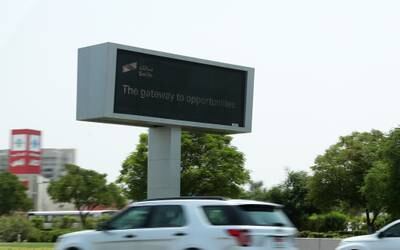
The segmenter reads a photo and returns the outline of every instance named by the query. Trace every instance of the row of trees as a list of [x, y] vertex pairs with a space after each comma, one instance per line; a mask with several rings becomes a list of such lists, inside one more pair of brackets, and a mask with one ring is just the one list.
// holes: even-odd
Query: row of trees
[[364, 210], [369, 231], [374, 231], [374, 224], [379, 215], [385, 212], [390, 214], [394, 217], [400, 216], [400, 176], [400, 129], [398, 128], [386, 134], [376, 130], [362, 133], [355, 132], [348, 136], [340, 137], [339, 142], [327, 149], [324, 155], [318, 156], [315, 161], [315, 165], [311, 167], [314, 173], [310, 181], [310, 199], [322, 209], [325, 210], [340, 209], [353, 214]]
[[252, 182], [246, 196], [250, 198], [271, 201], [284, 204], [289, 215], [298, 227], [302, 229], [307, 228], [309, 217], [316, 213], [328, 213], [332, 211], [339, 211], [354, 216], [363, 213], [369, 232], [375, 231], [376, 222], [380, 215], [389, 215], [393, 218], [400, 218], [400, 184], [400, 129], [395, 129], [386, 134], [376, 130], [361, 133], [355, 132], [347, 136], [340, 137], [338, 142], [327, 149], [324, 154], [317, 157], [313, 166], [311, 166], [312, 174], [302, 171], [288, 171], [286, 180], [282, 184], [275, 186], [268, 190], [264, 188], [262, 182]]
[[[182, 137], [182, 146], [181, 195], [189, 196], [198, 195], [218, 195], [235, 198], [247, 198], [270, 201], [284, 204], [288, 214], [300, 230], [312, 214], [333, 211], [341, 211], [351, 214], [365, 213], [367, 223], [371, 232], [379, 215], [383, 213], [396, 217], [400, 216], [400, 202], [398, 198], [400, 193], [400, 129], [395, 129], [386, 134], [376, 130], [362, 133], [355, 132], [347, 136], [340, 137], [338, 142], [327, 149], [324, 154], [317, 157], [311, 169], [312, 174], [302, 171], [288, 171], [286, 181], [269, 189], [265, 188], [262, 182], [251, 182], [249, 172], [244, 166], [244, 155], [231, 145], [232, 136], [183, 132]], [[121, 173], [116, 183], [107, 184], [106, 175], [72, 165], [66, 165], [67, 175], [51, 183], [48, 190], [54, 201], [61, 202], [71, 202], [78, 210], [88, 209], [101, 205], [113, 205], [121, 208], [128, 200], [141, 200], [147, 197], [147, 162], [148, 142], [147, 134], [142, 134], [136, 149], [123, 163]], [[4, 188], [12, 186], [1, 180], [3, 175], [10, 179], [10, 174], [2, 173], [0, 177], [0, 199], [4, 194], [4, 203], [12, 203]], [[1, 214], [17, 209], [25, 209], [29, 207], [29, 202], [22, 198], [18, 208], [0, 204]], [[245, 184], [249, 184], [249, 189], [245, 190]], [[81, 220], [85, 222], [85, 214]], [[14, 176], [14, 182], [18, 182]], [[18, 189], [23, 190], [20, 185]]]
[[[182, 195], [219, 195], [236, 198], [240, 197], [277, 202], [285, 205], [288, 214], [297, 226], [304, 227], [312, 214], [319, 213], [328, 213], [332, 211], [340, 211], [350, 215], [357, 215], [364, 213], [369, 231], [374, 231], [377, 218], [382, 214], [389, 214], [394, 218], [400, 216], [400, 154], [400, 129], [397, 128], [386, 134], [375, 129], [370, 132], [355, 132], [349, 135], [340, 137], [337, 143], [331, 146], [321, 155], [316, 158], [315, 163], [311, 168], [311, 174], [304, 171], [288, 171], [286, 180], [282, 183], [267, 190], [261, 182], [250, 181], [249, 172], [244, 167], [244, 156], [231, 143], [232, 138], [229, 136], [198, 133], [182, 133]], [[134, 201], [146, 198], [147, 160], [147, 134], [142, 134], [136, 149], [125, 161], [118, 181], [122, 186], [126, 196]], [[244, 190], [244, 184], [250, 184], [249, 191]]]
[[[250, 181], [249, 171], [244, 168], [244, 155], [231, 145], [232, 137], [228, 136], [199, 133], [188, 133], [184, 132], [182, 136], [182, 175], [181, 191], [182, 195], [221, 195], [229, 197], [239, 197], [243, 190], [243, 185]], [[72, 203], [78, 211], [89, 210], [99, 206], [112, 206], [118, 208], [123, 207], [128, 199], [133, 200], [144, 200], [147, 196], [147, 155], [148, 149], [147, 134], [142, 134], [135, 151], [124, 161], [118, 183], [107, 184], [106, 175], [74, 165], [66, 165], [66, 175], [56, 181], [52, 181], [48, 188], [48, 192], [54, 202], [63, 202]], [[1, 199], [6, 205], [1, 206], [0, 215], [9, 213], [18, 210], [26, 210], [32, 207], [31, 201], [26, 197], [25, 189], [15, 176], [8, 173], [3, 173], [7, 181], [2, 180], [0, 174], [0, 198], [4, 195], [5, 199]], [[86, 214], [81, 213], [81, 223], [86, 226]], [[9, 188], [13, 188], [19, 190], [10, 196]]]
[[[75, 165], [65, 165], [66, 175], [56, 181], [52, 181], [47, 190], [53, 201], [58, 202], [63, 202], [72, 203], [76, 209], [80, 211], [93, 209], [100, 206], [111, 206], [115, 208], [121, 208], [126, 205], [127, 200], [123, 194], [121, 188], [114, 183], [107, 183], [106, 176], [95, 171], [81, 168]], [[16, 211], [26, 211], [33, 208], [32, 200], [26, 195], [26, 187], [20, 182], [16, 176], [7, 172], [0, 173], [0, 215], [9, 215]], [[88, 214], [84, 213], [80, 213], [82, 224], [85, 228]]]

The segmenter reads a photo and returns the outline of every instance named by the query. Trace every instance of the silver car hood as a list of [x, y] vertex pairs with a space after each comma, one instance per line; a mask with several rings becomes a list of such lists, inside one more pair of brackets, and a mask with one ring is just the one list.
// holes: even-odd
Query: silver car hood
[[365, 235], [350, 237], [343, 240], [343, 242], [360, 242], [373, 241], [377, 240], [377, 238], [376, 234], [372, 234], [368, 235]]

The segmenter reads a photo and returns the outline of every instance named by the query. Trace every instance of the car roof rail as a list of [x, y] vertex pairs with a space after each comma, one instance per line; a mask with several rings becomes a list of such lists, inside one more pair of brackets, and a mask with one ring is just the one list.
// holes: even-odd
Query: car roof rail
[[179, 197], [171, 197], [159, 198], [155, 198], [143, 200], [144, 201], [150, 201], [167, 200], [228, 200], [224, 197], [220, 196], [181, 196]]

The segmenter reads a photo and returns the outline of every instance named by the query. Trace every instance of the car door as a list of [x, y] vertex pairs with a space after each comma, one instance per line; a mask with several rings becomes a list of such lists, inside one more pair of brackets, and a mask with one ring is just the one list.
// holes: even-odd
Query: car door
[[394, 225], [379, 233], [379, 238], [380, 238], [377, 242], [376, 240], [376, 245], [374, 249], [385, 250], [398, 250], [400, 247], [400, 223], [398, 223]]
[[116, 249], [121, 250], [125, 250], [144, 249], [142, 245], [144, 238], [143, 233], [150, 217], [151, 210], [151, 206], [135, 206], [127, 209], [123, 212], [115, 217], [104, 226], [103, 230], [99, 231], [96, 238], [93, 243], [95, 249], [104, 250]]
[[142, 230], [141, 235], [142, 242], [141, 247], [146, 250], [172, 250], [181, 249], [182, 247], [188, 240], [189, 236], [186, 215], [183, 206], [179, 205], [153, 205], [146, 229]]

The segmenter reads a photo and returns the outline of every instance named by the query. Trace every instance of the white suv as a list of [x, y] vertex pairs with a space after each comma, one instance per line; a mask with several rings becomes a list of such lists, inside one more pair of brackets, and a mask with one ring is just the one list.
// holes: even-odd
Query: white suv
[[396, 250], [400, 249], [400, 219], [391, 223], [379, 230], [375, 233], [370, 235], [357, 236], [344, 239], [340, 243], [336, 250]]
[[283, 212], [280, 205], [269, 203], [247, 200], [227, 200], [215, 197], [181, 197], [177, 198], [156, 199], [133, 203], [96, 230], [83, 231], [62, 235], [57, 241], [56, 250], [90, 250], [95, 249], [108, 250], [112, 249], [119, 250], [135, 249], [146, 250], [236, 250], [281, 249], [296, 250], [294, 238], [297, 231]]

